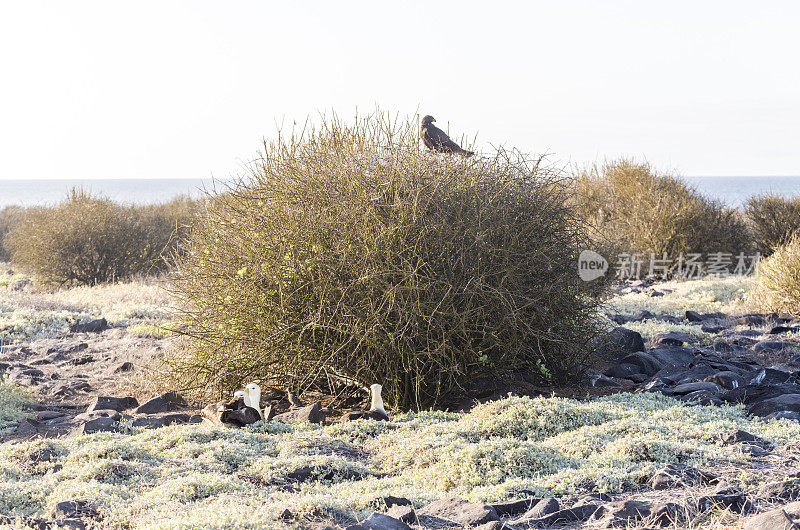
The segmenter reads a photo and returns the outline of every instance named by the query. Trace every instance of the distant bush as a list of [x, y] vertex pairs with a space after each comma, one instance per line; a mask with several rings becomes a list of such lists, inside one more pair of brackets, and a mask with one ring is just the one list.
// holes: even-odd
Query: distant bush
[[0, 209], [0, 262], [5, 262], [10, 260], [10, 253], [6, 247], [5, 242], [5, 237], [12, 227], [22, 219], [25, 213], [25, 208], [17, 206], [8, 206]]
[[158, 273], [166, 268], [164, 257], [176, 248], [178, 240], [185, 231], [192, 218], [187, 218], [191, 209], [182, 198], [177, 202], [178, 208], [172, 208], [171, 203], [154, 206], [127, 206], [74, 189], [68, 199], [57, 206], [28, 208], [21, 218], [11, 226], [5, 240], [13, 262], [30, 269], [43, 281], [58, 284], [88, 285], [128, 278], [135, 275]]
[[535, 372], [541, 379], [562, 380], [575, 376], [591, 359], [587, 343], [597, 332], [595, 301], [586, 295], [588, 286], [577, 278], [576, 261], [586, 235], [566, 202], [566, 188], [551, 174], [520, 157], [501, 152], [495, 159], [444, 157], [418, 151], [415, 125], [392, 125], [380, 116], [349, 126], [336, 121], [301, 137], [284, 138], [269, 146], [250, 176], [215, 201], [194, 228], [175, 276], [175, 289], [186, 311], [185, 332], [192, 342], [190, 348], [170, 358], [168, 367], [184, 391], [227, 392], [253, 379], [278, 388], [334, 390], [340, 384], [383, 384], [387, 400], [398, 407], [426, 407], [482, 374], [508, 375], [516, 371]]
[[669, 259], [676, 259], [680, 254], [699, 253], [704, 255], [719, 252], [736, 254], [750, 251], [752, 246], [746, 224], [737, 211], [727, 208], [721, 203], [703, 196], [682, 180], [672, 175], [656, 172], [649, 163], [620, 159], [577, 172], [575, 180], [578, 199], [577, 208], [607, 246], [618, 251], [629, 253], [640, 253], [647, 263], [652, 253], [659, 260], [665, 253]]
[[761, 260], [758, 275], [750, 296], [751, 304], [757, 309], [767, 312], [782, 312], [800, 315], [800, 235], [797, 235], [784, 245], [775, 248], [771, 256]]
[[751, 225], [758, 251], [765, 256], [771, 254], [773, 248], [787, 244], [800, 229], [800, 197], [788, 198], [773, 194], [767, 194], [750, 198], [745, 207], [745, 214]]

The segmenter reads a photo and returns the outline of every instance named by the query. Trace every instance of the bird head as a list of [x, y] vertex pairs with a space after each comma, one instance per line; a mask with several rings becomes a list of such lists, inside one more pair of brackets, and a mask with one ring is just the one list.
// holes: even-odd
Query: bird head
[[422, 118], [422, 122], [421, 122], [423, 126], [431, 123], [436, 121], [434, 117], [430, 115], [427, 115]]

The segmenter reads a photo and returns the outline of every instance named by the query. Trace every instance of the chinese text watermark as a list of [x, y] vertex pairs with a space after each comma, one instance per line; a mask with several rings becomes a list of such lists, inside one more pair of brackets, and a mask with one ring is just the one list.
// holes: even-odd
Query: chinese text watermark
[[[665, 252], [660, 257], [653, 253], [647, 255], [639, 253], [622, 253], [617, 255], [612, 271], [616, 278], [622, 280], [635, 280], [650, 277], [696, 279], [709, 276], [714, 277], [743, 276], [757, 272], [761, 256], [759, 252], [751, 255], [743, 252], [737, 254], [721, 252], [706, 253], [682, 253], [670, 258]], [[600, 254], [591, 250], [585, 250], [580, 253], [578, 260], [578, 274], [583, 281], [592, 281], [605, 275], [611, 268], [608, 260]]]

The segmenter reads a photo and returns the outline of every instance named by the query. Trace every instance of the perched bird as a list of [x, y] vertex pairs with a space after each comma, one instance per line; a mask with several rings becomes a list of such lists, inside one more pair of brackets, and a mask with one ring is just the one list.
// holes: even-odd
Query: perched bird
[[300, 400], [292, 391], [287, 389], [287, 399], [289, 402], [291, 408], [302, 408], [303, 404]]
[[432, 123], [436, 121], [430, 114], [423, 117], [421, 124], [420, 136], [427, 148], [434, 151], [446, 153], [457, 153], [467, 157], [472, 156], [474, 152], [465, 150], [449, 138], [449, 136]]
[[351, 412], [343, 415], [342, 420], [344, 422], [359, 419], [371, 419], [381, 421], [388, 421], [389, 419], [388, 415], [385, 410], [381, 395], [382, 389], [382, 385], [378, 384], [374, 384], [370, 386], [371, 398], [371, 408], [367, 411], [361, 411]]

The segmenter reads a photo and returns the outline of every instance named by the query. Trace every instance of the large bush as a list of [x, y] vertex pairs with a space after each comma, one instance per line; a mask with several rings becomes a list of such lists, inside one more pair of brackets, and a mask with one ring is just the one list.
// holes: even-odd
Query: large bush
[[800, 228], [800, 197], [788, 198], [773, 194], [767, 194], [750, 198], [745, 207], [745, 211], [747, 218], [751, 224], [757, 248], [760, 253], [765, 256], [771, 254], [773, 248], [787, 244]]
[[785, 312], [800, 316], [800, 235], [793, 237], [787, 244], [775, 248], [772, 255], [762, 260], [759, 265], [759, 272], [754, 287], [750, 294], [750, 301], [756, 309], [769, 312]]
[[88, 285], [127, 278], [134, 275], [158, 273], [166, 268], [164, 257], [176, 248], [178, 239], [190, 222], [183, 199], [179, 200], [174, 210], [169, 204], [156, 206], [127, 206], [74, 189], [69, 198], [57, 206], [28, 208], [20, 219], [11, 226], [5, 240], [13, 262], [30, 269], [43, 281], [59, 284]]
[[390, 402], [401, 407], [425, 407], [484, 372], [502, 376], [517, 370], [536, 371], [542, 378], [563, 379], [576, 374], [589, 358], [587, 342], [596, 332], [594, 304], [576, 273], [577, 254], [583, 246], [583, 231], [565, 200], [566, 189], [549, 174], [520, 157], [502, 154], [490, 160], [440, 156], [418, 151], [415, 126], [391, 124], [375, 116], [350, 126], [335, 121], [300, 137], [283, 138], [268, 147], [251, 175], [216, 200], [196, 226], [176, 273], [176, 290], [186, 309], [185, 333], [192, 338], [191, 349], [170, 359], [170, 371], [181, 380], [184, 391], [228, 391], [255, 377], [266, 385], [303, 390], [316, 386], [331, 392], [342, 381], [366, 385], [380, 381]]
[[752, 246], [746, 224], [738, 212], [702, 195], [678, 177], [656, 171], [649, 163], [622, 159], [578, 171], [575, 180], [578, 193], [577, 208], [598, 235], [597, 239], [609, 248], [628, 253], [640, 253], [646, 262], [653, 253], [658, 260], [664, 255], [674, 260], [681, 254], [698, 253], [705, 255], [718, 252], [737, 254], [750, 251]]

